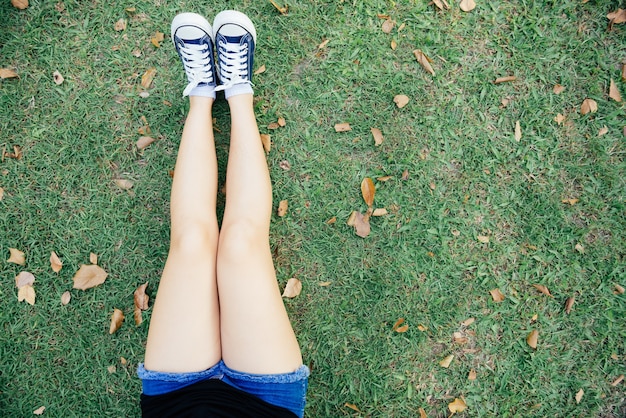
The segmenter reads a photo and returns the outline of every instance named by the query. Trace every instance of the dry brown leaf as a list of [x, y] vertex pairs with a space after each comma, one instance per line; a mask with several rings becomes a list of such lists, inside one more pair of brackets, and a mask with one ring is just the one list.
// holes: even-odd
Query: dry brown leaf
[[438, 8], [443, 11], [444, 10], [449, 9], [449, 4], [444, 0], [433, 0], [433, 4], [435, 4], [437, 8]]
[[622, 65], [621, 77], [622, 81], [626, 81], [626, 63], [625, 61]]
[[500, 77], [495, 80], [494, 83], [495, 84], [500, 84], [502, 83], [515, 81], [518, 78], [515, 76], [503, 76], [505, 77]]
[[615, 387], [616, 386], [624, 380], [624, 374], [622, 374], [616, 378], [611, 384], [611, 386]]
[[349, 123], [337, 123], [339, 124], [335, 124], [334, 128], [336, 132], [344, 132], [351, 131], [351, 128]]
[[371, 229], [369, 221], [369, 215], [364, 215], [357, 211], [355, 211], [354, 226], [356, 231], [356, 235], [363, 238], [367, 237], [370, 233]]
[[522, 132], [521, 127], [519, 119], [515, 124], [515, 129], [514, 136], [515, 134], [515, 139], [517, 142], [521, 141], [522, 136]]
[[579, 199], [577, 198], [566, 198], [561, 200], [562, 203], [572, 205], [572, 206], [579, 202]]
[[558, 94], [562, 93], [565, 89], [565, 86], [559, 85], [561, 84], [556, 84], [553, 88], [553, 93], [558, 95]]
[[269, 153], [271, 149], [271, 136], [268, 134], [260, 134], [261, 139], [263, 147], [266, 153]]
[[25, 271], [21, 271], [15, 278], [15, 282], [18, 289], [25, 286], [30, 285], [32, 286], [35, 280], [35, 278], [33, 274], [29, 272]]
[[157, 31], [154, 34], [151, 39], [151, 43], [157, 48], [160, 48], [162, 41], [163, 43], [164, 37], [164, 33]]
[[550, 292], [548, 288], [546, 286], [539, 284], [533, 284], [534, 287], [541, 293], [548, 296], [553, 297]]
[[274, 7], [278, 10], [281, 15], [286, 15], [288, 12], [288, 6], [286, 5], [283, 7], [279, 6], [274, 0], [270, 0], [270, 1]]
[[51, 268], [53, 272], [58, 273], [62, 268], [63, 264], [62, 262], [56, 253], [56, 252], [52, 251], [50, 257], [49, 261], [50, 261]]
[[35, 305], [35, 291], [32, 285], [24, 285], [18, 289], [18, 301], [20, 302], [24, 300], [31, 305]]
[[472, 10], [476, 7], [476, 4], [474, 0], [461, 0], [460, 5], [461, 10], [465, 11], [463, 12], [468, 12]]
[[448, 409], [449, 409], [452, 415], [458, 412], [459, 413], [464, 411], [467, 407], [466, 403], [463, 399], [455, 398], [453, 402], [448, 405]]
[[580, 253], [581, 253], [581, 254], [585, 252], [583, 245], [579, 243], [578, 242], [575, 246], [575, 250]]
[[576, 403], [579, 404], [581, 402], [582, 398], [584, 395], [584, 391], [582, 388], [576, 393], [575, 397]]
[[127, 26], [127, 22], [125, 19], [121, 18], [115, 23], [114, 28], [114, 30], [120, 32], [118, 31], [123, 31], [125, 30]]
[[421, 324], [420, 323], [417, 327], [419, 331], [424, 332], [426, 332], [428, 329], [429, 328]]
[[528, 335], [526, 339], [527, 344], [532, 348], [535, 349], [537, 348], [538, 338], [538, 331], [536, 330], [532, 330]]
[[393, 176], [387, 175], [386, 176], [378, 177], [377, 180], [381, 182], [385, 182], [393, 178]]
[[617, 86], [613, 80], [612, 77], [610, 80], [609, 97], [615, 101], [617, 102], [621, 102], [622, 100], [620, 92]]
[[377, 128], [371, 128], [371, 132], [373, 136], [375, 143], [376, 146], [378, 146], [382, 144], [383, 142], [383, 136], [381, 131]]
[[33, 411], [34, 416], [35, 415], [42, 415], [46, 409], [46, 407], [44, 406], [42, 406]]
[[141, 86], [145, 89], [151, 88], [150, 87], [157, 72], [156, 68], [152, 67], [151, 67], [142, 75], [141, 82]]
[[98, 264], [98, 257], [96, 253], [90, 252], [90, 254], [89, 259], [91, 263], [95, 265]]
[[454, 332], [453, 335], [454, 342], [462, 345], [467, 343], [468, 341], [468, 339], [463, 333], [459, 332]]
[[428, 72], [432, 75], [434, 76], [435, 72], [431, 65], [432, 60], [421, 50], [417, 49], [413, 51], [414, 55], [419, 64]]
[[107, 371], [111, 374], [115, 373], [116, 371], [116, 367], [115, 365], [111, 365], [107, 367]]
[[86, 290], [92, 288], [101, 284], [107, 279], [108, 273], [100, 267], [92, 264], [93, 265], [82, 265], [73, 278], [74, 283], [73, 288], [75, 289]]
[[409, 170], [407, 169], [405, 169], [402, 174], [401, 179], [401, 180], [405, 181], [408, 180], [409, 176]]
[[560, 113], [558, 113], [556, 117], [554, 119], [557, 124], [561, 125], [565, 120], [566, 119], [565, 116]]
[[626, 10], [619, 8], [616, 11], [608, 13], [607, 18], [614, 24], [618, 24], [626, 22]]
[[279, 128], [280, 126], [277, 122], [273, 122], [267, 125], [268, 129], [273, 130], [275, 130]]
[[420, 416], [418, 417], [421, 418], [428, 418], [426, 413], [424, 409], [420, 407], [418, 410]]
[[395, 22], [389, 18], [385, 20], [382, 25], [382, 31], [387, 34], [389, 34], [392, 30], [395, 25]]
[[29, 4], [28, 0], [11, 0], [11, 4], [16, 8], [22, 10], [26, 9], [29, 5]]
[[408, 331], [409, 327], [409, 325], [407, 324], [404, 325], [399, 327], [394, 330], [399, 333], [404, 333]]
[[392, 327], [392, 330], [396, 331], [398, 328], [399, 327], [405, 322], [405, 318], [401, 317], [396, 321]]
[[288, 210], [288, 201], [286, 200], [281, 200], [279, 203], [279, 205], [277, 211], [278, 216], [281, 217], [285, 216]]
[[0, 77], [1, 79], [16, 78], [18, 77], [18, 75], [15, 71], [8, 68], [0, 68]]
[[4, 190], [1, 186], [0, 188], [0, 201], [2, 201], [4, 196]]
[[295, 278], [290, 278], [287, 283], [283, 292], [282, 297], [290, 298], [294, 298], [300, 294], [302, 290], [302, 285], [301, 281]]
[[618, 284], [614, 284], [615, 289], [614, 293], [617, 294], [624, 294], [625, 292], [625, 288]]
[[477, 239], [478, 241], [486, 244], [490, 242], [490, 240], [489, 236], [479, 235], [478, 234]]
[[68, 305], [71, 299], [71, 293], [68, 291], [66, 291], [62, 294], [61, 299], [61, 303], [63, 306]]
[[110, 325], [109, 334], [112, 334], [116, 332], [121, 326], [124, 320], [124, 315], [122, 311], [116, 308], [115, 308], [113, 313], [111, 317], [111, 321]]
[[326, 287], [331, 285], [333, 283], [330, 281], [326, 281], [322, 282], [319, 282], [318, 285], [322, 287]]
[[475, 370], [473, 369], [471, 369], [468, 375], [468, 380], [472, 381], [476, 380], [477, 376], [477, 374]]
[[388, 212], [386, 208], [377, 208], [372, 212], [372, 216], [378, 217], [383, 216], [388, 214]]
[[322, 41], [317, 47], [317, 49], [322, 49], [329, 43], [330, 39], [326, 39]]
[[449, 368], [450, 365], [454, 357], [454, 355], [450, 354], [439, 362], [440, 367]]
[[357, 211], [352, 211], [346, 223], [348, 224], [346, 225], [353, 227], [355, 226], [356, 218]]
[[390, 46], [392, 50], [396, 50], [397, 48], [397, 43], [393, 38], [390, 43]]
[[575, 301], [575, 298], [573, 297], [568, 297], [565, 303], [565, 310], [566, 314], [569, 314], [571, 311]]
[[534, 314], [531, 318], [530, 322], [533, 323], [535, 323], [538, 319], [538, 314]]
[[7, 262], [16, 264], [21, 265], [25, 265], [25, 253], [15, 248], [9, 248], [10, 254], [10, 256]]
[[332, 217], [326, 221], [326, 224], [331, 225], [335, 223], [336, 223], [337, 219], [334, 215], [333, 217]]
[[408, 96], [404, 95], [400, 94], [402, 95], [396, 95], [393, 100], [396, 105], [398, 108], [402, 108], [406, 106], [408, 104], [409, 100]]
[[141, 310], [147, 310], [149, 306], [149, 296], [145, 293], [148, 285], [148, 281], [138, 287], [134, 292], [134, 306]]
[[128, 190], [132, 188], [134, 186], [134, 182], [130, 180], [124, 179], [115, 179], [114, 181], [116, 185], [120, 188], [124, 190]]
[[343, 405], [357, 412], [361, 413], [361, 412], [358, 407], [354, 404], [348, 403], [346, 403]]
[[254, 75], [258, 75], [264, 73], [266, 70], [266, 66], [267, 65], [263, 64], [258, 69], [254, 71]]
[[598, 108], [597, 102], [592, 99], [586, 98], [581, 105], [581, 109], [580, 110], [583, 115], [590, 113], [594, 113], [597, 112]]
[[155, 141], [155, 139], [149, 136], [142, 136], [136, 141], [136, 146], [139, 150], [143, 150]]
[[370, 207], [373, 205], [376, 190], [372, 178], [367, 177], [362, 180], [361, 187], [362, 196], [367, 206]]
[[503, 302], [505, 300], [505, 296], [502, 293], [498, 288], [495, 289], [489, 290], [494, 302], [497, 303]]
[[136, 305], [133, 310], [133, 315], [136, 326], [137, 326], [141, 325], [143, 321], [142, 312]]
[[59, 71], [54, 71], [53, 74], [53, 80], [56, 85], [60, 85], [64, 82], [64, 78]]
[[608, 127], [606, 125], [599, 130], [598, 135], [599, 137], [604, 135], [608, 133], [609, 131]]
[[285, 118], [281, 117], [279, 117], [277, 121], [277, 122], [280, 127], [284, 127], [286, 126], [286, 122]]

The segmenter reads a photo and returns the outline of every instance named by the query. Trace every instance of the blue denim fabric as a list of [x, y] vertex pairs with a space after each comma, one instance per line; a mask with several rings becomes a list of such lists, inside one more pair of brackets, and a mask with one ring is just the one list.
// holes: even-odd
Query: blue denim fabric
[[144, 395], [158, 395], [168, 393], [200, 381], [208, 379], [219, 379], [234, 387], [254, 395], [271, 404], [285, 408], [293, 412], [299, 417], [303, 417], [306, 400], [306, 392], [308, 384], [308, 377], [310, 373], [308, 367], [303, 365], [294, 372], [281, 374], [251, 374], [239, 372], [228, 368], [221, 360], [218, 364], [204, 371], [187, 373], [169, 373], [146, 370], [143, 364], [139, 364], [137, 372], [139, 377], [142, 381]]

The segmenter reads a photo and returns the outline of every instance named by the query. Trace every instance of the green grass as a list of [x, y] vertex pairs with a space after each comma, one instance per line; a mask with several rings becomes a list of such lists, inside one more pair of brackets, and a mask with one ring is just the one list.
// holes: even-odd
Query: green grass
[[[153, 296], [168, 248], [168, 206], [170, 178], [187, 103], [181, 96], [185, 80], [167, 36], [171, 19], [182, 10], [212, 15], [231, 6], [250, 14], [259, 34], [256, 63], [268, 70], [255, 78], [260, 131], [272, 134], [273, 148], [268, 157], [276, 200], [289, 199], [289, 215], [273, 219], [271, 238], [281, 288], [291, 276], [303, 280], [303, 294], [286, 302], [311, 373], [307, 416], [415, 417], [421, 407], [432, 417], [448, 417], [447, 405], [457, 396], [467, 400], [467, 417], [621, 417], [626, 415], [624, 384], [609, 385], [626, 370], [626, 296], [613, 294], [615, 284], [626, 286], [625, 106], [607, 98], [611, 77], [626, 97], [619, 64], [626, 59], [626, 25], [607, 30], [606, 14], [617, 8], [616, 2], [546, 1], [480, 2], [474, 12], [438, 11], [426, 1], [291, 1], [288, 16], [279, 16], [269, 2], [62, 1], [63, 8], [38, 0], [20, 12], [5, 1], [0, 6], [0, 68], [15, 68], [21, 78], [0, 81], [0, 149], [21, 145], [24, 158], [0, 162], [0, 186], [6, 191], [0, 205], [0, 404], [0, 416], [30, 416], [37, 407], [46, 406], [45, 416], [137, 416], [140, 387], [134, 368], [142, 360], [148, 322], [136, 328], [132, 321], [132, 292], [146, 280]], [[389, 208], [389, 215], [372, 219], [372, 234], [363, 240], [345, 222], [352, 210], [366, 210], [358, 188], [363, 177], [394, 176], [389, 182], [377, 182], [376, 206]], [[87, 292], [73, 291], [69, 306], [59, 305], [79, 265], [87, 262], [93, 251], [110, 275], [106, 283]], [[24, 268], [36, 275], [36, 306], [17, 302], [13, 277]], [[227, 105], [216, 105], [218, 156], [223, 181], [229, 129]], [[145, 115], [157, 141], [140, 153], [133, 146]], [[124, 309], [128, 319], [119, 332], [107, 335], [112, 308]], [[148, 98], [139, 98], [141, 76], [151, 66], [158, 70]], [[434, 77], [422, 70], [411, 52], [418, 47], [433, 59]], [[6, 263], [10, 246], [27, 254], [26, 267]], [[468, 343], [455, 345], [453, 335], [470, 316], [477, 320], [466, 329]], [[388, 14], [398, 23], [391, 34], [383, 34], [377, 13]], [[58, 276], [48, 268], [49, 251], [56, 251], [65, 263]], [[598, 102], [598, 113], [582, 116], [578, 107], [587, 96]], [[532, 328], [540, 331], [537, 351], [529, 348], [524, 340]], [[131, 192], [118, 189], [112, 181], [120, 176], [136, 182]], [[149, 39], [157, 30], [167, 34], [162, 48], [153, 48]], [[381, 129], [386, 140], [379, 148], [373, 145], [370, 127]], [[391, 327], [400, 316], [406, 318], [408, 333], [394, 333]], [[497, 287], [508, 297], [495, 305], [488, 291]], [[288, 126], [271, 132], [265, 127], [281, 116]], [[412, 99], [402, 110], [392, 102], [397, 93]], [[495, 77], [515, 74], [517, 81], [494, 86]], [[353, 131], [336, 134], [333, 125], [349, 121]], [[545, 284], [555, 297], [540, 295], [531, 285]], [[120, 17], [129, 21], [123, 34], [112, 29]], [[447, 370], [437, 363], [450, 353], [456, 356]], [[577, 298], [569, 316], [563, 310], [566, 298]], [[524, 137], [514, 141], [515, 121], [520, 120]], [[56, 69], [66, 78], [59, 87], [51, 79]], [[559, 96], [551, 91], [557, 82], [567, 87]], [[568, 118], [562, 126], [552, 120], [559, 112]], [[574, 206], [561, 203], [567, 197], [580, 199]], [[477, 242], [477, 235], [490, 236], [490, 244]], [[285, 159], [292, 165], [288, 172], [278, 166]], [[476, 381], [466, 379], [471, 368], [477, 371]], [[581, 387], [585, 393], [579, 404], [574, 397]], [[316, 48], [325, 38], [330, 40], [322, 52]], [[355, 403], [361, 414], [343, 406]], [[399, 44], [395, 51], [389, 47], [392, 37]], [[123, 10], [134, 5], [134, 16]], [[604, 125], [609, 134], [597, 136]]]

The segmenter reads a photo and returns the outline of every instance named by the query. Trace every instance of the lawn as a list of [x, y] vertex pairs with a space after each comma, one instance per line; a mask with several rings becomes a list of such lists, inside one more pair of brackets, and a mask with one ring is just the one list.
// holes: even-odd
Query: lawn
[[[268, 160], [274, 187], [274, 203], [289, 201], [287, 215], [273, 218], [270, 238], [281, 290], [290, 277], [302, 281], [302, 294], [285, 302], [311, 373], [307, 417], [449, 417], [452, 402], [466, 406], [456, 417], [626, 417], [626, 345], [626, 106], [611, 93], [611, 83], [626, 100], [626, 23], [608, 24], [620, 1], [477, 1], [477, 8], [464, 13], [454, 1], [443, 11], [426, 0], [289, 1], [284, 16], [268, 1], [53, 1], [31, 0], [28, 9], [18, 10], [6, 0], [0, 5], [0, 67], [18, 74], [0, 82], [0, 417], [27, 417], [43, 405], [45, 417], [138, 417], [140, 385], [134, 371], [143, 358], [152, 300], [138, 327], [133, 320], [133, 291], [147, 281], [147, 293], [154, 298], [168, 248], [170, 176], [188, 103], [182, 96], [185, 80], [168, 36], [171, 19], [182, 10], [203, 13], [209, 18], [229, 7], [248, 13], [258, 31], [255, 80], [256, 112], [261, 132], [272, 136]], [[371, 177], [376, 191], [372, 208], [385, 208], [388, 214], [370, 218], [371, 233], [362, 239], [347, 222], [352, 212], [367, 213], [360, 182]], [[85, 291], [72, 289], [72, 277], [93, 252], [108, 275], [106, 283]], [[230, 130], [227, 105], [222, 101], [215, 106], [217, 151], [223, 183]], [[25, 270], [35, 275], [36, 303], [19, 302], [14, 277]], [[127, 318], [118, 332], [108, 334], [112, 310], [121, 309]], [[431, 59], [434, 75], [424, 69], [413, 54], [418, 48]], [[25, 253], [25, 265], [8, 262], [11, 247]], [[60, 256], [64, 268], [53, 273], [49, 260], [52, 250]], [[144, 150], [135, 145], [141, 135], [156, 139]], [[581, 114], [584, 99], [592, 99], [598, 110]], [[142, 76], [152, 68], [157, 72], [148, 87], [142, 86]], [[393, 100], [396, 95], [407, 95], [408, 103], [400, 109]], [[383, 142], [376, 146], [371, 129], [381, 130]], [[526, 339], [535, 330], [539, 338], [534, 349]], [[70, 290], [71, 301], [63, 306], [60, 296]], [[336, 132], [339, 123], [350, 124], [351, 131]], [[158, 32], [166, 33], [164, 41], [152, 40]], [[284, 117], [284, 128], [270, 125]], [[514, 81], [494, 83], [507, 75]]]

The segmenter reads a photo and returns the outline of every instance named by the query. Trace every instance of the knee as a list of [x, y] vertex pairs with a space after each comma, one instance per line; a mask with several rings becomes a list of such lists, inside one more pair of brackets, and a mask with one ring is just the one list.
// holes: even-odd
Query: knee
[[218, 258], [237, 259], [241, 259], [242, 256], [269, 247], [268, 231], [262, 230], [251, 221], [243, 220], [236, 221], [223, 226], [220, 232]]
[[217, 244], [217, 225], [213, 228], [206, 225], [190, 225], [179, 229], [176, 234], [172, 236], [171, 241], [170, 251], [178, 252], [187, 255], [198, 255], [202, 256], [215, 251]]

